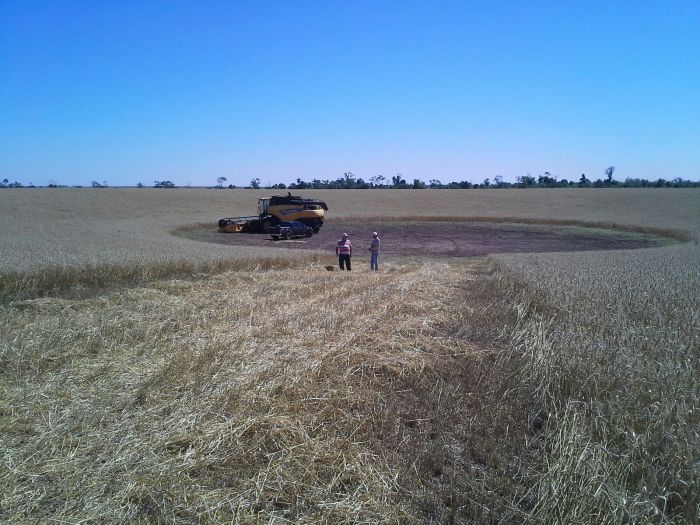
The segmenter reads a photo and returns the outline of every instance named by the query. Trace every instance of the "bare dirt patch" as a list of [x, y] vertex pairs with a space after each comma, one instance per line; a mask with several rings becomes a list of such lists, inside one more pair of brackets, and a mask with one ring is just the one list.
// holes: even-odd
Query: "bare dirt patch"
[[382, 253], [386, 255], [402, 255], [444, 257], [458, 257], [481, 256], [498, 253], [512, 253], [555, 252], [646, 248], [663, 245], [673, 241], [661, 237], [638, 233], [580, 227], [505, 223], [442, 221], [403, 222], [383, 220], [371, 221], [328, 221], [319, 233], [310, 238], [302, 238], [290, 240], [273, 240], [268, 234], [230, 234], [218, 232], [215, 228], [202, 225], [181, 230], [176, 233], [192, 239], [234, 246], [263, 246], [314, 250], [333, 251], [335, 244], [343, 233], [348, 233], [357, 254], [366, 250], [371, 240], [373, 231], [377, 231], [382, 241]]

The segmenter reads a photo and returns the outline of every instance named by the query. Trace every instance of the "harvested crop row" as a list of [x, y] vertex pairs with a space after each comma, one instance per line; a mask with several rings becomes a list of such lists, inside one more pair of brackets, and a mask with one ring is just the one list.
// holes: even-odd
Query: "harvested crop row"
[[[207, 279], [164, 281], [88, 300], [40, 299], [0, 308], [0, 320], [5, 328], [0, 337], [0, 383], [2, 394], [3, 503], [0, 517], [5, 523], [30, 520], [193, 521], [204, 522], [285, 520], [319, 522], [373, 523], [431, 516], [496, 516], [507, 510], [505, 503], [517, 489], [503, 470], [519, 439], [522, 408], [502, 412], [504, 390], [487, 380], [492, 361], [488, 349], [475, 347], [456, 330], [464, 302], [465, 266], [436, 263], [405, 265], [390, 263], [379, 276], [361, 268], [351, 273], [329, 272], [319, 267], [292, 271], [235, 271]], [[481, 501], [481, 491], [493, 493], [488, 507]]]

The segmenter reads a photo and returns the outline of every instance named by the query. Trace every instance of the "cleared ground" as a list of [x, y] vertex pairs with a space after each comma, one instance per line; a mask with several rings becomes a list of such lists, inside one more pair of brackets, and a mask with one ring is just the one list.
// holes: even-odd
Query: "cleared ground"
[[332, 220], [327, 222], [319, 233], [307, 238], [302, 237], [289, 240], [274, 240], [268, 234], [222, 233], [209, 226], [200, 226], [181, 230], [182, 234], [190, 238], [230, 246], [248, 246], [319, 250], [334, 254], [335, 244], [343, 233], [348, 233], [356, 255], [364, 255], [372, 238], [372, 231], [381, 232], [382, 252], [386, 256], [469, 257], [501, 253], [534, 253], [645, 248], [659, 246], [674, 241], [651, 235], [578, 227], [525, 225], [519, 224], [501, 224], [488, 222], [434, 221], [390, 221], [379, 219], [372, 221], [352, 221]]

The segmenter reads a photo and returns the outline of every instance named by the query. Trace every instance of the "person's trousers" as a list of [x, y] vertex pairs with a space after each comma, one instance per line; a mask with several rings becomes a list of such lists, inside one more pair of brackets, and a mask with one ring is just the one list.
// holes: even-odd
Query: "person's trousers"
[[378, 271], [378, 265], [379, 253], [377, 252], [371, 252], [370, 262], [371, 270]]
[[351, 256], [348, 254], [339, 254], [339, 266], [341, 270], [344, 270], [346, 265], [348, 271], [351, 271]]

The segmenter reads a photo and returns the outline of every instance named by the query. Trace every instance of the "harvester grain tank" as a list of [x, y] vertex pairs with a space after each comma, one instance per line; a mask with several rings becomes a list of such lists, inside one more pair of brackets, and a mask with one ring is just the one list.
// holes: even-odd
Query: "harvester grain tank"
[[258, 202], [258, 216], [221, 218], [217, 223], [221, 231], [230, 233], [239, 232], [266, 232], [269, 227], [284, 221], [297, 221], [305, 224], [312, 228], [313, 232], [317, 233], [323, 224], [325, 212], [329, 209], [324, 201], [296, 196], [289, 193], [285, 196], [275, 195], [268, 198], [260, 198]]

